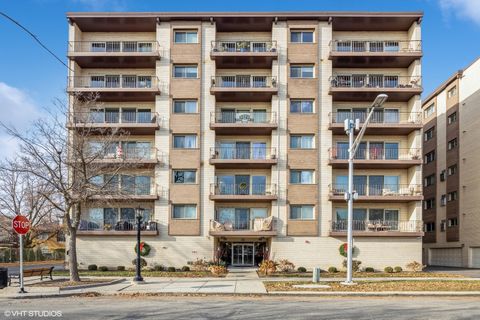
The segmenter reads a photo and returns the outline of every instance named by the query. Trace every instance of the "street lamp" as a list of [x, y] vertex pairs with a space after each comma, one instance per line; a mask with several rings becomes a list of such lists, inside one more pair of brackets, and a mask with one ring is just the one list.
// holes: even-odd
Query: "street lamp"
[[354, 284], [352, 280], [352, 265], [353, 243], [353, 201], [357, 196], [353, 189], [353, 162], [355, 154], [359, 146], [365, 132], [365, 131], [376, 108], [381, 108], [387, 99], [389, 97], [385, 94], [379, 94], [375, 99], [359, 133], [354, 141], [354, 132], [359, 129], [360, 125], [359, 119], [347, 119], [344, 121], [345, 131], [349, 138], [348, 161], [348, 190], [345, 194], [345, 199], [348, 203], [348, 209], [347, 242], [347, 280], [341, 284], [351, 285]]
[[137, 247], [136, 271], [136, 275], [133, 280], [135, 282], [143, 282], [143, 279], [141, 275], [141, 251], [140, 247], [141, 237], [141, 223], [143, 218], [144, 208], [139, 207], [134, 211], [136, 211], [137, 229]]

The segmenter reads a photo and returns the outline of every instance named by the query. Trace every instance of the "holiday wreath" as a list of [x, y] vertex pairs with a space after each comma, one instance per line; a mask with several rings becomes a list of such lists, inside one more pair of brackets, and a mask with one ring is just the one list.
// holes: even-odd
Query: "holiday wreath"
[[[148, 256], [149, 252], [150, 252], [151, 248], [148, 244], [144, 242], [140, 242], [140, 255], [143, 256]], [[135, 253], [137, 253], [138, 246], [136, 244], [135, 247]]]

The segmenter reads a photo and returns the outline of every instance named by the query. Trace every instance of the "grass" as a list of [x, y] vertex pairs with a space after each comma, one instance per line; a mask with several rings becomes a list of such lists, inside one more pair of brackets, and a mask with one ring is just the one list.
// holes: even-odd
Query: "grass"
[[69, 287], [80, 286], [92, 284], [108, 283], [109, 282], [113, 280], [111, 279], [83, 279], [83, 280], [79, 282], [71, 281], [67, 279], [57, 279], [55, 280], [51, 280], [47, 281], [39, 282], [29, 285], [29, 286], [34, 287], [58, 287], [62, 288]]
[[311, 282], [274, 282], [276, 281], [263, 282], [268, 292], [279, 291], [298, 291], [331, 292], [339, 291], [346, 292], [370, 292], [393, 291], [480, 291], [480, 281], [456, 280], [421, 280], [375, 281], [365, 281], [357, 281], [357, 285], [351, 286], [346, 286], [339, 283], [341, 282], [320, 282], [319, 285], [329, 285], [331, 288], [299, 288], [293, 287], [293, 285], [312, 284]]
[[[456, 274], [445, 273], [423, 272], [414, 272], [405, 271], [396, 273], [374, 272], [354, 272], [353, 277], [358, 278], [376, 278], [383, 277], [387, 278], [394, 277], [417, 278], [419, 277], [442, 278], [467, 278], [467, 276], [460, 275]], [[293, 273], [277, 273], [271, 274], [267, 276], [259, 273], [260, 278], [296, 278], [294, 277], [303, 278], [311, 278], [313, 273], [309, 272], [301, 273], [295, 272]], [[327, 272], [321, 272], [321, 277], [326, 278], [345, 278], [347, 273], [343, 272], [331, 273]]]
[[[218, 276], [214, 276], [211, 272], [207, 271], [186, 271], [188, 272], [180, 271], [175, 272], [157, 271], [142, 271], [142, 276], [147, 277], [168, 277], [191, 278], [218, 277], [223, 277], [226, 275]], [[136, 273], [133, 271], [90, 271], [84, 270], [79, 272], [81, 277], [95, 276], [104, 277], [134, 277]], [[66, 269], [65, 271], [54, 271], [52, 276], [67, 276], [70, 274]]]

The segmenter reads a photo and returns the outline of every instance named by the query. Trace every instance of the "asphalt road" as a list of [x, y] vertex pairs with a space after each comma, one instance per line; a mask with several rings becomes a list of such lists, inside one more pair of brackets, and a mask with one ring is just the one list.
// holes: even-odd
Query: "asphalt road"
[[476, 297], [448, 298], [412, 297], [389, 297], [385, 298], [375, 297], [364, 298], [328, 297], [323, 298], [317, 297], [236, 297], [228, 296], [184, 297], [101, 297], [89, 298], [79, 297], [15, 300], [0, 300], [0, 319], [36, 319], [36, 317], [26, 317], [14, 316], [15, 311], [49, 311], [57, 317], [40, 317], [44, 319], [107, 319], [111, 320], [122, 319], [128, 320], [143, 319], [186, 319], [190, 320], [203, 319], [279, 319], [283, 320], [290, 319], [411, 319], [419, 320], [424, 319], [442, 320], [447, 319], [480, 319], [480, 299]]

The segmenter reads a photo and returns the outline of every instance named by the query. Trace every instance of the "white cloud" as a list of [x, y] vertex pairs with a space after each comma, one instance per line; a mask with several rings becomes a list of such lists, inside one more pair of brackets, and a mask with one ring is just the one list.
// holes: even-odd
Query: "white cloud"
[[89, 10], [96, 11], [125, 11], [127, 10], [127, 6], [125, 0], [73, 0], [73, 2], [77, 3], [84, 6]]
[[[2, 116], [1, 120], [6, 124], [15, 126], [18, 129], [27, 129], [33, 120], [40, 117], [41, 113], [38, 107], [32, 99], [23, 91], [17, 88], [10, 86], [4, 82], [0, 82], [0, 113]], [[12, 156], [17, 150], [17, 142], [0, 130], [0, 160], [6, 157]]]
[[479, 25], [480, 25], [480, 0], [439, 0], [440, 6], [443, 12], [446, 16], [454, 15], [460, 18], [466, 18], [470, 20]]

